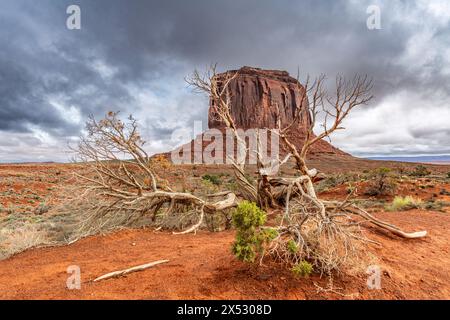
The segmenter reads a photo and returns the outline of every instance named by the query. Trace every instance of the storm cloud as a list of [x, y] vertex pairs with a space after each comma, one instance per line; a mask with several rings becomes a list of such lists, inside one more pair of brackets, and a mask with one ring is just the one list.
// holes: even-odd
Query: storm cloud
[[[223, 1], [192, 0], [186, 1], [143, 1], [98, 0], [94, 1], [4, 0], [0, 5], [0, 118], [0, 161], [68, 161], [67, 144], [76, 140], [88, 115], [102, 116], [107, 110], [120, 110], [124, 114], [133, 113], [140, 121], [151, 153], [168, 150], [179, 142], [171, 139], [172, 131], [192, 128], [195, 120], [206, 122], [208, 99], [190, 91], [183, 79], [196, 68], [201, 69], [213, 62], [217, 62], [221, 70], [249, 66], [286, 70], [295, 75], [300, 68], [300, 78], [325, 72], [331, 80], [338, 73], [351, 76], [356, 72], [373, 76], [375, 98], [370, 105], [355, 112], [345, 124], [348, 130], [338, 133], [332, 140], [335, 145], [358, 156], [385, 155], [450, 154], [450, 31], [450, 4], [446, 1], [267, 1], [263, 0]], [[67, 7], [73, 3], [81, 7], [81, 30], [66, 29]], [[366, 25], [368, 5], [379, 5], [381, 12], [381, 30], [369, 30]]]

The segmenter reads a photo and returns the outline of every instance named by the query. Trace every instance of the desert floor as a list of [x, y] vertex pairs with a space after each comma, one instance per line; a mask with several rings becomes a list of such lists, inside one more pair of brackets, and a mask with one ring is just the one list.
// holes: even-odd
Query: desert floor
[[[200, 231], [196, 234], [174, 235], [166, 231], [156, 231], [152, 228], [128, 229], [82, 239], [70, 245], [32, 248], [0, 261], [0, 299], [450, 299], [450, 248], [449, 243], [450, 211], [448, 206], [440, 210], [416, 209], [398, 212], [387, 212], [382, 208], [374, 209], [373, 213], [378, 217], [395, 224], [407, 231], [428, 230], [428, 237], [421, 239], [405, 240], [379, 230], [375, 227], [368, 227], [365, 232], [368, 238], [380, 242], [381, 246], [373, 244], [368, 245], [368, 251], [377, 257], [376, 262], [382, 269], [381, 289], [368, 289], [365, 265], [357, 272], [335, 276], [334, 281], [335, 292], [324, 292], [317, 287], [327, 287], [328, 279], [315, 274], [308, 278], [295, 278], [291, 272], [281, 270], [268, 261], [262, 267], [254, 268], [236, 260], [229, 249], [235, 237], [232, 230], [217, 232]], [[36, 219], [31, 212], [44, 201], [50, 206], [58, 201], [56, 196], [59, 186], [70, 181], [69, 174], [75, 165], [41, 164], [0, 165], [0, 200], [3, 208], [16, 208], [16, 212], [4, 209], [0, 215], [5, 220], [10, 215], [30, 215], [32, 219]], [[450, 180], [441, 180], [437, 182], [431, 178], [421, 178], [406, 182], [399, 187], [397, 193], [404, 195], [412, 194], [426, 201], [431, 199], [449, 202]], [[312, 159], [313, 165], [326, 172], [348, 172], [385, 166], [398, 167], [398, 163], [383, 163], [372, 161], [321, 159]], [[168, 263], [122, 277], [94, 283], [93, 279], [103, 274], [160, 259], [169, 259]], [[70, 290], [66, 288], [67, 268], [73, 264], [81, 267], [81, 290]], [[345, 185], [338, 185], [321, 192], [322, 197], [342, 199], [346, 196]], [[204, 168], [200, 167], [189, 169], [193, 176], [199, 177], [206, 172], [218, 172], [221, 168]], [[450, 172], [450, 166], [430, 166], [434, 175]], [[404, 164], [405, 168], [412, 168], [414, 164]], [[389, 202], [393, 197], [388, 197], [382, 201]], [[364, 199], [373, 201], [381, 199]]]

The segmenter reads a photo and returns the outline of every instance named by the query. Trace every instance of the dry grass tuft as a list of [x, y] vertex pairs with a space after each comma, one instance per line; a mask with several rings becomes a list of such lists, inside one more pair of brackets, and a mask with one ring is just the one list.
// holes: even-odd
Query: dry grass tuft
[[47, 234], [44, 230], [40, 230], [36, 224], [26, 223], [20, 227], [16, 228], [4, 228], [0, 229], [0, 260], [5, 259], [15, 254], [34, 247], [45, 244], [47, 241]]
[[396, 196], [393, 201], [392, 204], [387, 207], [387, 210], [392, 211], [403, 211], [417, 208], [421, 208], [422, 200], [414, 198], [415, 197], [409, 196], [402, 197], [400, 196]]

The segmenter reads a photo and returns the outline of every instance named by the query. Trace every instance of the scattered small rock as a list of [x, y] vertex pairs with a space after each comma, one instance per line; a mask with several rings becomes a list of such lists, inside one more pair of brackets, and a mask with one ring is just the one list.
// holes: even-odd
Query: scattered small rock
[[270, 278], [272, 276], [268, 274], [261, 274], [256, 277], [260, 280], [266, 280]]
[[50, 206], [46, 205], [40, 205], [34, 209], [34, 214], [39, 215], [45, 214], [46, 213], [50, 210]]

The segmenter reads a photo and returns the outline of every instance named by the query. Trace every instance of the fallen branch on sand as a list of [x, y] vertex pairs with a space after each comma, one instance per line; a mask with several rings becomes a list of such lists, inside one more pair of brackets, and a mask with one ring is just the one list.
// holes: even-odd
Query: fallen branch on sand
[[163, 263], [169, 262], [169, 260], [160, 260], [137, 266], [123, 270], [111, 272], [101, 276], [92, 281], [97, 282], [103, 280], [111, 278], [125, 275], [130, 273], [144, 270]]

